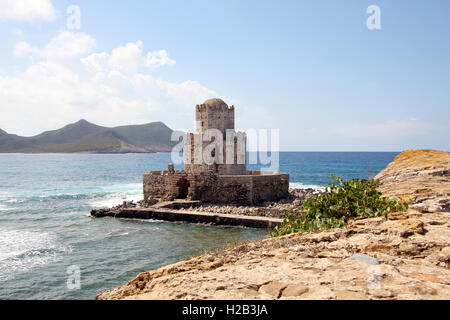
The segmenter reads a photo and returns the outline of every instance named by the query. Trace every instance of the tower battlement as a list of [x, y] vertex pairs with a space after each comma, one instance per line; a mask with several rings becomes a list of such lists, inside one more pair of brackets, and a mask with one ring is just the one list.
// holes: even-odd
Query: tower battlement
[[216, 129], [220, 130], [224, 135], [227, 129], [235, 129], [235, 110], [234, 106], [229, 107], [223, 100], [216, 98], [214, 99], [210, 99], [206, 101], [202, 104], [197, 105], [196, 108], [195, 121], [196, 119], [196, 131], [199, 132], [205, 131], [209, 129]]
[[234, 111], [235, 108], [234, 105], [230, 106], [222, 106], [203, 104], [199, 104], [197, 105], [196, 106], [196, 111], [200, 112], [204, 112], [208, 110], [208, 109], [214, 111], [220, 111], [224, 112], [229, 111]]

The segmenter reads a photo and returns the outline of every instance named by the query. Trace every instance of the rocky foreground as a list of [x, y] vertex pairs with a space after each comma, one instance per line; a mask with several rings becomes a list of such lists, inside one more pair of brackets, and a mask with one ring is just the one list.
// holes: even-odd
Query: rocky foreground
[[[228, 249], [207, 254], [141, 274], [126, 284], [98, 295], [96, 299], [450, 299], [450, 213], [444, 201], [450, 198], [449, 154], [437, 151], [420, 150], [406, 152], [400, 155], [377, 177], [384, 182], [382, 191], [387, 195], [407, 198], [413, 208], [404, 213], [393, 213], [386, 217], [351, 221], [347, 227], [323, 232], [296, 234], [244, 244]], [[411, 164], [401, 165], [405, 160]], [[416, 205], [425, 203], [426, 207]]]

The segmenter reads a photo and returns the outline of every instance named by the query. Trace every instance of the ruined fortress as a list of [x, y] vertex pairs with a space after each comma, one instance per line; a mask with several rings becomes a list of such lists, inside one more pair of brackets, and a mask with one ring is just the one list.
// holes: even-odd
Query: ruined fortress
[[234, 106], [229, 107], [222, 99], [211, 99], [196, 107], [196, 124], [194, 133], [187, 133], [184, 138], [184, 170], [174, 170], [173, 164], [169, 164], [167, 171], [152, 171], [145, 173], [143, 178], [144, 198], [147, 203], [161, 199], [168, 200], [181, 199], [200, 200], [207, 203], [215, 203], [249, 205], [258, 204], [267, 201], [275, 201], [287, 197], [289, 193], [289, 175], [285, 173], [274, 172], [246, 171], [246, 136], [244, 132], [235, 132], [235, 110]]

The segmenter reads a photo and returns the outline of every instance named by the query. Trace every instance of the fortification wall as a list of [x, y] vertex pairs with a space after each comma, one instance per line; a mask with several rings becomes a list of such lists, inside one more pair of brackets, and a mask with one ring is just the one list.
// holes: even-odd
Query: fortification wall
[[198, 181], [195, 193], [196, 198], [204, 202], [211, 203], [236, 204], [252, 204], [252, 191], [253, 187], [251, 178], [244, 175], [229, 175], [225, 176], [215, 175], [198, 175]]
[[169, 200], [179, 198], [193, 198], [192, 192], [196, 189], [190, 187], [195, 185], [194, 176], [188, 174], [183, 170], [171, 172], [167, 171], [151, 171], [144, 174], [143, 179], [144, 200], [155, 199], [161, 200], [159, 199]]
[[289, 182], [289, 175], [284, 173], [266, 174], [261, 174], [260, 172], [248, 171], [246, 175], [220, 175], [208, 173], [194, 174], [190, 174], [185, 171], [177, 171], [173, 172], [163, 171], [149, 172], [144, 175], [144, 194], [145, 200], [156, 198], [157, 199], [162, 199], [188, 198], [194, 200], [199, 200], [209, 203], [237, 204], [242, 205], [249, 205], [261, 203], [267, 201], [276, 201], [288, 196]]
[[276, 173], [278, 174], [266, 175], [265, 174], [259, 175], [251, 175], [253, 182], [253, 203], [260, 203], [266, 201], [276, 201], [285, 198], [289, 195], [289, 174], [283, 173]]
[[147, 200], [150, 194], [154, 198], [160, 199], [165, 196], [166, 190], [167, 176], [160, 171], [153, 171], [143, 174], [143, 184], [144, 200]]

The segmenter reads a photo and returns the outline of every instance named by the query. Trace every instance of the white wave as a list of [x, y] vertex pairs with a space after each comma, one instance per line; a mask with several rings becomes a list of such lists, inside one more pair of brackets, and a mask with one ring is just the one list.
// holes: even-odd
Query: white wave
[[0, 281], [5, 281], [13, 278], [16, 274], [28, 271], [36, 267], [48, 264], [56, 261], [60, 259], [62, 254], [67, 252], [71, 252], [71, 248], [65, 246], [59, 242], [56, 235], [48, 232], [40, 232], [17, 230], [2, 230], [0, 233]]
[[0, 203], [0, 211], [11, 211], [18, 210], [18, 208], [16, 207], [10, 207], [3, 205]]
[[0, 202], [8, 202], [13, 203], [22, 202], [27, 199], [35, 197], [42, 200], [61, 197], [73, 198], [76, 199], [83, 196], [87, 196], [91, 194], [97, 194], [101, 193], [105, 194], [114, 193], [137, 193], [142, 192], [142, 183], [125, 183], [123, 184], [100, 185], [94, 186], [72, 186], [61, 189], [49, 189], [29, 190], [17, 192], [13, 195], [10, 193], [0, 191]]
[[114, 231], [107, 233], [105, 236], [105, 238], [115, 237], [119, 237], [126, 236], [130, 234], [130, 231], [125, 232], [121, 232]]
[[138, 192], [129, 192], [110, 194], [104, 197], [91, 200], [87, 203], [91, 206], [95, 208], [113, 207], [123, 203], [123, 201], [132, 201], [136, 202], [141, 200], [144, 198], [143, 193], [142, 191]]
[[[166, 223], [166, 222], [162, 220], [146, 219], [127, 218], [119, 218], [119, 220], [124, 221], [138, 222], [143, 223], [159, 224], [163, 224]], [[156, 230], [159, 230], [159, 228], [156, 228]], [[174, 223], [176, 223], [175, 221]]]
[[290, 181], [289, 188], [294, 189], [313, 189], [316, 191], [325, 191], [326, 187], [325, 186], [308, 184], [304, 184], [300, 182], [291, 182]]
[[0, 191], [0, 200], [4, 200], [10, 198], [11, 196], [12, 195], [8, 192], [2, 191]]
[[100, 188], [106, 195], [99, 198], [93, 199], [88, 202], [89, 205], [95, 208], [112, 207], [123, 203], [123, 201], [132, 201], [136, 202], [141, 200], [145, 197], [143, 197], [142, 183], [130, 183], [126, 184], [117, 184], [108, 186], [104, 186]]
[[0, 193], [0, 211], [16, 210], [18, 208], [9, 207], [9, 204], [17, 203], [18, 201], [17, 199], [10, 197], [12, 196], [8, 193], [3, 193]]
[[3, 201], [6, 203], [18, 203], [19, 201], [18, 199], [14, 198], [10, 198], [6, 200]]
[[0, 211], [13, 210], [16, 208], [9, 208], [7, 204], [16, 203], [18, 202], [18, 199], [12, 197], [12, 195], [8, 192], [6, 192], [0, 191]]

